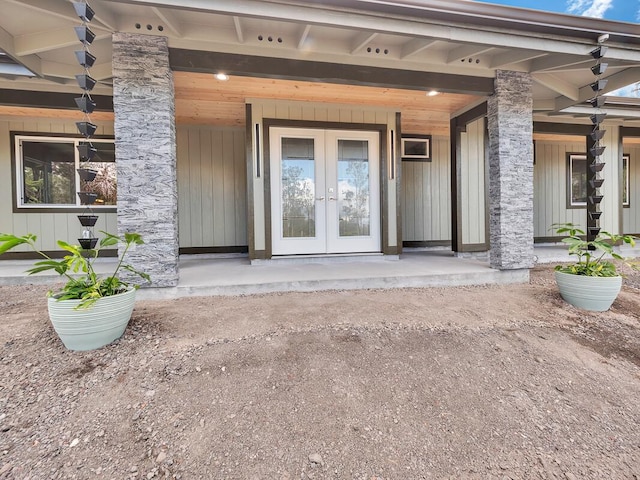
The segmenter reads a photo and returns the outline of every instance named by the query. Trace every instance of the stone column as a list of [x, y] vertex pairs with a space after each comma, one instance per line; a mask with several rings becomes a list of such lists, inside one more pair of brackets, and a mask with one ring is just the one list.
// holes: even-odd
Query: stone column
[[133, 249], [128, 261], [135, 267], [150, 274], [153, 286], [166, 287], [178, 285], [178, 232], [175, 113], [173, 78], [169, 63], [168, 41], [166, 37], [123, 33], [114, 33], [113, 38], [113, 98], [115, 118], [115, 142], [117, 171], [118, 233], [137, 232], [143, 236], [146, 245]]
[[533, 266], [533, 153], [532, 83], [531, 76], [526, 73], [497, 70], [494, 93], [488, 100], [489, 164], [490, 250], [490, 266], [502, 270], [529, 268]]

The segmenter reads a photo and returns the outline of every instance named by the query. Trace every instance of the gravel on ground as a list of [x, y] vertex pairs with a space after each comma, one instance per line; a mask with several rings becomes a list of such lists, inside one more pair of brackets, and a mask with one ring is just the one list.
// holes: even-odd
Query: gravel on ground
[[550, 267], [536, 267], [529, 284], [520, 285], [293, 293], [230, 297], [198, 297], [138, 302], [125, 336], [108, 347], [90, 352], [66, 351], [47, 320], [44, 286], [0, 286], [0, 479], [447, 479], [640, 479], [640, 275], [631, 273], [610, 312], [583, 312], [564, 303], [557, 292]]

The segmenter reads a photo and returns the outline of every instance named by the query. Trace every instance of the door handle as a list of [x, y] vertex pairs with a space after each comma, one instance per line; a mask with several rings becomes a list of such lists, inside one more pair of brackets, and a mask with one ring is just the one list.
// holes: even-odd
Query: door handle
[[334, 201], [337, 199], [334, 197], [329, 197], [328, 200], [330, 201]]
[[325, 197], [323, 196], [319, 197], [317, 197], [316, 200], [319, 201], [324, 201], [325, 199]]

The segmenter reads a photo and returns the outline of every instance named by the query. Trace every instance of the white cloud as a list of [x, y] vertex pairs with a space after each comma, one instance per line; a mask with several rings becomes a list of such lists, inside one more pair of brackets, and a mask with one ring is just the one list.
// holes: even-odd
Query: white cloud
[[629, 97], [636, 98], [640, 97], [640, 92], [638, 89], [638, 84], [632, 84], [609, 93], [606, 95], [610, 96]]
[[567, 0], [567, 12], [573, 14], [584, 16], [599, 18], [603, 18], [607, 10], [609, 10], [612, 6], [613, 0]]

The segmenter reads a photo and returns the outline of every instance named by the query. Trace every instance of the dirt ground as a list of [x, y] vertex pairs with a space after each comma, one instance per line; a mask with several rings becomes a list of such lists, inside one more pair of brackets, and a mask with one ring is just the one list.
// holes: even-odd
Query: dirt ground
[[0, 479], [367, 479], [640, 479], [640, 274], [627, 277], [622, 294], [608, 313], [588, 313], [565, 304], [557, 293], [550, 267], [534, 269], [530, 285], [294, 293], [236, 297], [204, 297], [138, 302], [131, 323], [122, 339], [99, 351], [80, 353], [66, 351], [48, 323], [43, 286], [0, 287]]

